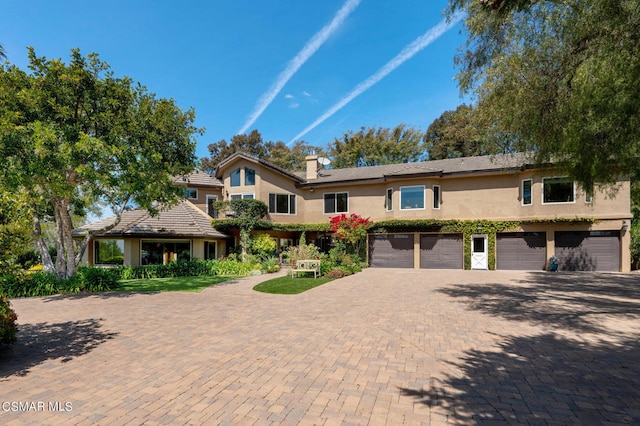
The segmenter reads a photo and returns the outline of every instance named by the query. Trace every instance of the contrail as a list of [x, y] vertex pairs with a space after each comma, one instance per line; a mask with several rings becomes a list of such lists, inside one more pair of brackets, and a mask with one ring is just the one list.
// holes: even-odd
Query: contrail
[[247, 130], [259, 117], [289, 80], [299, 69], [324, 43], [342, 24], [348, 16], [359, 4], [361, 0], [348, 0], [336, 14], [331, 22], [325, 26], [311, 38], [299, 53], [288, 63], [286, 68], [280, 74], [272, 85], [260, 98], [257, 102], [253, 111], [243, 126], [238, 132], [238, 134], [244, 134]]
[[445, 19], [430, 29], [424, 34], [405, 47], [399, 54], [381, 68], [374, 74], [361, 83], [337, 103], [310, 125], [292, 139], [288, 145], [290, 145], [316, 127], [334, 114], [354, 99], [377, 83], [402, 64], [411, 58], [441, 36], [464, 18], [464, 13], [460, 12], [455, 15], [449, 20]]

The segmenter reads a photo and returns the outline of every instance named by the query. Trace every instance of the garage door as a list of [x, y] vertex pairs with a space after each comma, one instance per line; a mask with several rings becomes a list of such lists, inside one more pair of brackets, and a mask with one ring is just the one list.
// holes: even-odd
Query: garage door
[[414, 268], [414, 238], [413, 234], [386, 234], [384, 235], [374, 235], [369, 238], [369, 255], [370, 261], [369, 263], [371, 267], [391, 268]]
[[544, 270], [546, 262], [546, 233], [505, 233], [497, 234], [496, 241], [496, 268], [500, 270]]
[[420, 246], [420, 267], [428, 269], [463, 269], [463, 238], [461, 234], [428, 234], [426, 235], [421, 235]]
[[618, 231], [594, 231], [590, 232], [555, 232], [555, 251], [556, 255], [559, 259], [559, 269], [571, 271], [620, 271], [620, 237]]

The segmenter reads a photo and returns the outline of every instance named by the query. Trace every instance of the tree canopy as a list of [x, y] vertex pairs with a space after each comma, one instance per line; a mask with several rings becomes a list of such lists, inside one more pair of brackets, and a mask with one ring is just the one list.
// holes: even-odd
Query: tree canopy
[[34, 226], [34, 237], [46, 270], [53, 271], [54, 267], [43, 239], [40, 224], [45, 220], [56, 224], [57, 260], [54, 271], [61, 277], [74, 275], [90, 235], [80, 244], [75, 243], [72, 235], [74, 214], [82, 216], [88, 206], [99, 200], [106, 201], [116, 214], [116, 225], [124, 210], [133, 203], [155, 214], [161, 206], [172, 204], [184, 195], [181, 187], [173, 184], [175, 177], [190, 173], [195, 166], [195, 141], [192, 136], [201, 131], [193, 126], [195, 115], [194, 110], [181, 111], [172, 99], [157, 98], [142, 85], [136, 84], [128, 77], [116, 78], [109, 66], [93, 53], [83, 57], [78, 49], [72, 49], [68, 65], [57, 59], [39, 58], [31, 47], [28, 54], [30, 72], [26, 72], [13, 65], [5, 64], [0, 69], [0, 155], [3, 159], [3, 166], [0, 170], [0, 190], [5, 194], [22, 194], [22, 208], [30, 212]]
[[230, 143], [223, 139], [215, 143], [207, 145], [211, 157], [202, 159], [202, 169], [207, 172], [213, 174], [219, 163], [236, 152], [243, 152], [264, 160], [268, 161], [286, 170], [293, 171], [303, 170], [305, 166], [305, 157], [313, 152], [318, 153], [321, 149], [309, 145], [303, 141], [299, 141], [291, 148], [281, 141], [273, 142], [271, 141], [265, 142], [258, 130], [254, 129], [248, 134], [239, 134], [232, 137]]
[[425, 149], [422, 132], [412, 127], [408, 127], [403, 123], [392, 129], [379, 127], [362, 128], [357, 132], [350, 131], [344, 134], [341, 139], [336, 138], [328, 147], [328, 154], [332, 161], [332, 167], [338, 168], [371, 166], [421, 161], [425, 156]]
[[597, 183], [613, 183], [621, 176], [630, 176], [637, 172], [638, 155], [640, 150], [640, 11], [640, 1], [629, 0], [450, 0], [450, 12], [467, 11], [466, 25], [469, 34], [466, 46], [455, 61], [460, 68], [458, 77], [462, 91], [477, 96], [477, 112], [484, 121], [495, 125], [496, 131], [509, 135], [517, 141], [517, 149], [535, 151], [538, 161], [544, 162], [552, 159], [563, 163], [568, 173], [589, 190]]

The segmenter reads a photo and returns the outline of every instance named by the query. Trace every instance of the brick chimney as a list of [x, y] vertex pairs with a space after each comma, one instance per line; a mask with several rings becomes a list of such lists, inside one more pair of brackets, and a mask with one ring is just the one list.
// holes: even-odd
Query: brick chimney
[[306, 179], [316, 179], [318, 176], [318, 156], [316, 155], [309, 155], [305, 157], [306, 165]]

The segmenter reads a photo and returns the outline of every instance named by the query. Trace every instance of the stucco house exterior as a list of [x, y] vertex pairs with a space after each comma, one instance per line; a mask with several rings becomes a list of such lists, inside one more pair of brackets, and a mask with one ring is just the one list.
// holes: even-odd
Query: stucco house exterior
[[[558, 256], [561, 270], [630, 271], [630, 182], [621, 179], [613, 197], [608, 190], [597, 188], [591, 197], [552, 167], [533, 167], [525, 154], [516, 154], [460, 158], [380, 166], [340, 169], [323, 168], [314, 156], [307, 156], [306, 171], [291, 173], [265, 161], [244, 153], [237, 153], [221, 162], [214, 177], [199, 171], [176, 183], [184, 185], [188, 196], [181, 204], [153, 218], [139, 211], [127, 212], [119, 225], [104, 235], [94, 238], [87, 251], [86, 263], [101, 264], [101, 245], [110, 239], [123, 247], [124, 264], [137, 265], [172, 260], [182, 252], [198, 258], [223, 257], [235, 243], [235, 235], [214, 230], [209, 220], [216, 215], [210, 201], [254, 197], [269, 205], [269, 222], [290, 226], [258, 231], [267, 232], [283, 247], [295, 243], [300, 234], [295, 229], [297, 224], [320, 224], [341, 213], [356, 213], [375, 222], [368, 238], [367, 256], [370, 267], [543, 270], [551, 256]], [[332, 240], [329, 232], [307, 232], [307, 239], [326, 249]], [[79, 234], [87, 230], [100, 228], [104, 223], [95, 223], [76, 230]]]

